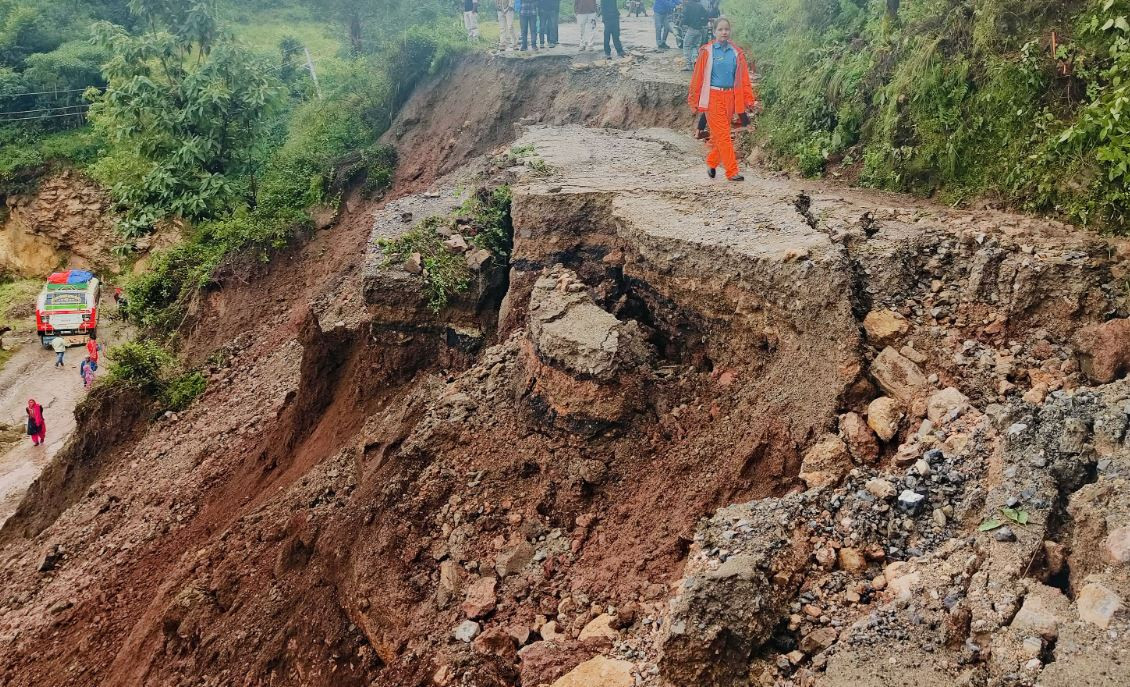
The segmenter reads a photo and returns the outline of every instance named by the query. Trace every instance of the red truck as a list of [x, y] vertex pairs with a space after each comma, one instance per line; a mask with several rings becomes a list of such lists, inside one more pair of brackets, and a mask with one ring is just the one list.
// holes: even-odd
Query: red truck
[[82, 343], [92, 334], [96, 333], [98, 322], [98, 305], [100, 294], [100, 282], [89, 272], [78, 270], [69, 270], [52, 274], [38, 296], [35, 313], [37, 330], [44, 347], [49, 347], [54, 337], [67, 337], [69, 343]]

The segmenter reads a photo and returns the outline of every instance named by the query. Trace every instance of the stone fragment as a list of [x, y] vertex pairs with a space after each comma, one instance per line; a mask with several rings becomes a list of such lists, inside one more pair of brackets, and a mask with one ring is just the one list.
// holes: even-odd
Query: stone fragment
[[455, 561], [447, 560], [440, 563], [439, 572], [439, 581], [436, 593], [437, 606], [444, 607], [459, 595], [462, 589], [463, 575], [462, 569]]
[[1015, 533], [1009, 526], [1003, 526], [993, 530], [993, 538], [999, 542], [1014, 542], [1018, 540]]
[[479, 618], [488, 614], [494, 610], [497, 602], [496, 591], [497, 580], [493, 577], [487, 576], [478, 579], [468, 586], [465, 598], [461, 608], [467, 617], [472, 619]]
[[1079, 617], [1083, 620], [1104, 629], [1108, 627], [1113, 617], [1123, 606], [1121, 597], [1103, 584], [1096, 582], [1090, 582], [1083, 587], [1076, 600]]
[[968, 406], [968, 398], [954, 387], [948, 387], [930, 395], [927, 400], [927, 418], [936, 425], [947, 417], [950, 412], [956, 409], [962, 409]]
[[555, 620], [551, 620], [538, 627], [538, 633], [544, 641], [554, 641], [564, 638], [564, 634], [558, 630], [558, 625]]
[[414, 275], [421, 274], [423, 270], [422, 257], [420, 253], [414, 252], [406, 259], [402, 265], [402, 268], [407, 272]]
[[1118, 565], [1130, 563], [1130, 526], [1125, 526], [1111, 530], [1103, 541], [1103, 546], [1102, 550], [1104, 559], [1109, 563]]
[[619, 636], [619, 632], [611, 626], [615, 617], [606, 613], [598, 616], [587, 623], [578, 635], [578, 640], [595, 639], [601, 639], [616, 640]]
[[904, 490], [899, 494], [898, 501], [898, 505], [900, 509], [913, 515], [918, 513], [921, 510], [925, 496], [917, 493], [911, 490]]
[[1041, 405], [1044, 401], [1048, 392], [1048, 386], [1043, 383], [1037, 383], [1022, 395], [1022, 399], [1026, 402], [1035, 405]]
[[1058, 636], [1058, 630], [1064, 619], [1061, 615], [1061, 610], [1068, 608], [1069, 600], [1057, 589], [1042, 585], [1036, 585], [1025, 597], [1020, 609], [1009, 625], [1020, 632], [1036, 635], [1048, 641], [1054, 641]]
[[822, 627], [810, 633], [802, 638], [799, 643], [799, 649], [805, 653], [811, 655], [820, 652], [832, 645], [837, 639], [837, 631], [831, 627]]
[[576, 667], [568, 673], [552, 683], [551, 687], [633, 687], [635, 683], [632, 674], [633, 663], [618, 659], [612, 659], [605, 656], [596, 656]]
[[835, 550], [828, 546], [815, 549], [814, 558], [819, 566], [829, 569], [836, 564], [838, 556]]
[[928, 359], [925, 353], [917, 350], [910, 345], [906, 345], [899, 349], [899, 353], [916, 364], [921, 365], [925, 363]]
[[838, 436], [826, 434], [804, 454], [800, 471], [800, 477], [810, 488], [838, 483], [847, 472], [851, 470], [852, 464], [847, 445]]
[[531, 636], [531, 631], [530, 627], [524, 624], [517, 624], [507, 628], [507, 632], [515, 641], [519, 647], [525, 646], [528, 643]]
[[876, 477], [868, 480], [864, 486], [867, 491], [876, 498], [882, 500], [886, 500], [892, 498], [896, 492], [896, 487], [890, 482], [884, 479]]
[[521, 571], [532, 561], [535, 554], [535, 548], [527, 540], [523, 540], [499, 553], [496, 559], [495, 570], [498, 575], [503, 578]]
[[1076, 354], [1082, 371], [1091, 382], [1098, 384], [1110, 383], [1130, 371], [1130, 318], [1121, 318], [1108, 321], [1104, 323], [1084, 327], [1075, 337]]
[[462, 235], [458, 234], [454, 234], [444, 241], [443, 244], [446, 250], [451, 253], [463, 253], [467, 251], [469, 247]]
[[456, 640], [466, 643], [470, 643], [479, 633], [481, 628], [477, 622], [470, 620], [465, 620], [454, 629], [453, 635]]
[[859, 414], [852, 412], [840, 415], [839, 422], [840, 434], [853, 460], [857, 463], [872, 463], [879, 457], [879, 447], [875, 435], [867, 424]]
[[884, 346], [892, 343], [908, 331], [909, 325], [903, 316], [889, 309], [872, 310], [865, 316], [863, 324], [868, 340], [878, 346]]
[[900, 404], [892, 398], [884, 396], [874, 399], [867, 407], [867, 424], [878, 436], [883, 442], [889, 442], [897, 433], [904, 414]]
[[482, 248], [477, 248], [466, 253], [465, 258], [467, 266], [474, 272], [480, 272], [486, 263], [491, 260], [492, 254], [489, 250]]
[[1026, 658], [1038, 658], [1043, 650], [1043, 641], [1038, 637], [1026, 637], [1022, 643], [1021, 652]]
[[512, 664], [517, 658], [517, 648], [515, 640], [507, 631], [500, 627], [492, 627], [476, 637], [473, 642], [474, 650], [481, 654], [497, 656]]
[[905, 405], [909, 405], [913, 400], [916, 394], [927, 386], [927, 380], [917, 365], [900, 354], [894, 348], [885, 347], [870, 365], [870, 373], [884, 393], [896, 399]]
[[840, 569], [851, 574], [860, 574], [866, 571], [867, 567], [867, 562], [862, 552], [858, 549], [851, 547], [844, 547], [840, 549], [838, 556], [838, 562]]

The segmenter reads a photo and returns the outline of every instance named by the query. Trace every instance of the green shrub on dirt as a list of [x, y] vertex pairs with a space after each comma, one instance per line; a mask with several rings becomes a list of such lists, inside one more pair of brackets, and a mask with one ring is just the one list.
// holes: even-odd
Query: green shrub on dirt
[[1127, 85], [1130, 81], [1130, 3], [1126, 0], [924, 0], [915, 3], [872, 0], [729, 0], [726, 7], [736, 24], [737, 38], [750, 46], [761, 74], [760, 88], [766, 108], [757, 130], [773, 162], [813, 176], [832, 171], [876, 187], [936, 197], [951, 204], [982, 196], [1013, 207], [1056, 214], [1099, 229], [1126, 232], [1130, 192], [1126, 192], [1130, 159]]
[[161, 410], [184, 410], [207, 389], [207, 380], [200, 372], [182, 369], [173, 354], [152, 340], [142, 339], [121, 344], [110, 350], [107, 356], [110, 360], [108, 382], [129, 385], [143, 392], [158, 404]]
[[511, 195], [509, 186], [502, 186], [492, 189], [480, 188], [466, 200], [461, 207], [447, 217], [429, 217], [397, 239], [380, 241], [386, 265], [402, 264], [414, 253], [420, 253], [423, 270], [422, 274], [429, 307], [434, 314], [442, 311], [454, 296], [466, 292], [474, 281], [474, 274], [468, 266], [464, 254], [448, 251], [444, 245], [445, 237], [439, 230], [446, 228], [448, 234], [459, 233], [465, 237], [470, 245], [490, 251], [500, 263], [505, 264], [512, 248], [513, 231], [510, 213]]

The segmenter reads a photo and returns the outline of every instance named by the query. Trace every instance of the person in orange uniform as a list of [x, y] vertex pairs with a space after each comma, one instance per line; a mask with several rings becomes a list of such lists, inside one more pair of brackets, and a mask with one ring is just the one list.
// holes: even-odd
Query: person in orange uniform
[[708, 176], [714, 179], [718, 165], [724, 166], [728, 180], [742, 181], [730, 128], [732, 120], [737, 113], [746, 118], [757, 102], [751, 79], [749, 66], [743, 51], [730, 41], [731, 27], [729, 20], [723, 17], [715, 21], [715, 40], [701, 47], [690, 85], [688, 103], [695, 111], [705, 113], [710, 134], [710, 151], [707, 156]]

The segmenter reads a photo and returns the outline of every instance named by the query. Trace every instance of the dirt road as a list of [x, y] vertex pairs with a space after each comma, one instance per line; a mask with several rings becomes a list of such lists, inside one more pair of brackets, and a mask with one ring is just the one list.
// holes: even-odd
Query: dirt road
[[[34, 399], [44, 407], [44, 416], [47, 427], [47, 442], [44, 446], [34, 447], [25, 434], [17, 444], [0, 449], [0, 526], [14, 512], [24, 493], [50, 459], [65, 443], [75, 426], [74, 409], [85, 393], [78, 369], [86, 350], [79, 346], [69, 347], [65, 355], [65, 368], [54, 368], [54, 352], [42, 347], [34, 333], [6, 339], [5, 345], [20, 347], [0, 371], [0, 422], [23, 429], [26, 425], [25, 409], [28, 399]], [[105, 349], [122, 341], [128, 334], [127, 327], [108, 318], [99, 328], [100, 341]], [[104, 299], [103, 306], [107, 314], [117, 317], [116, 309]], [[106, 374], [104, 365], [98, 370], [98, 375]]]

